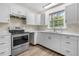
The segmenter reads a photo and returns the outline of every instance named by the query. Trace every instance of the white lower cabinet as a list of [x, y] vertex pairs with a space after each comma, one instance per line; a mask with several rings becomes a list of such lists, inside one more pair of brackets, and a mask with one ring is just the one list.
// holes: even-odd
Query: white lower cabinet
[[59, 36], [60, 35], [54, 34], [50, 34], [47, 36], [49, 41], [48, 42], [49, 47], [48, 45], [49, 48], [58, 52], [60, 52], [60, 48], [61, 40]]
[[38, 40], [39, 40], [38, 44], [42, 45], [48, 48], [59, 52], [60, 51], [60, 47], [61, 39], [59, 39], [59, 36], [55, 34], [52, 34], [40, 33], [40, 36]]
[[[77, 48], [77, 37], [75, 36], [67, 35], [63, 34], [65, 35], [53, 33], [45, 33], [41, 32], [40, 34], [39, 32], [38, 44], [42, 45], [50, 49], [62, 54], [68, 56], [77, 56], [78, 49]], [[78, 42], [79, 42], [79, 41], [78, 40]], [[78, 45], [79, 45], [79, 44], [78, 43]], [[79, 48], [79, 47], [78, 46], [78, 48]], [[78, 54], [79, 56], [79, 53]]]
[[7, 56], [11, 55], [11, 36], [9, 35], [0, 35], [0, 56]]
[[6, 49], [0, 50], [0, 56], [7, 56], [11, 55], [11, 50], [8, 48], [4, 48]]
[[[78, 39], [78, 56], [79, 56], [79, 39]], [[79, 37], [78, 37], [79, 38]]]
[[70, 36], [64, 35], [66, 36], [62, 36], [61, 45], [61, 53], [65, 55], [72, 56], [77, 56], [77, 37]]
[[39, 33], [38, 42], [38, 44], [45, 46], [47, 46], [47, 44], [46, 40], [47, 38], [45, 37], [47, 36], [42, 33]]

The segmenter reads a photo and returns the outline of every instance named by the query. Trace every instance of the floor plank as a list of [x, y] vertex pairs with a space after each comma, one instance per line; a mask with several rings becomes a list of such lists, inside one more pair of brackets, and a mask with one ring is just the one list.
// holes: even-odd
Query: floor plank
[[30, 46], [29, 50], [26, 51], [18, 55], [19, 56], [62, 56], [62, 55], [52, 51], [43, 47], [39, 45], [35, 45], [37, 46]]

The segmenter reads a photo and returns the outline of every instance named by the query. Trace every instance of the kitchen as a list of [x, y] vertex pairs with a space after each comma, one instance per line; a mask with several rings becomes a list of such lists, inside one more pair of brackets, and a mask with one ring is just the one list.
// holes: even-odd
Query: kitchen
[[79, 30], [79, 22], [78, 17], [79, 19], [78, 15], [79, 13], [78, 9], [79, 11], [79, 3], [53, 3], [55, 4], [51, 3], [0, 3], [0, 34], [1, 32], [0, 37], [0, 56], [44, 56], [42, 55], [47, 56], [79, 56], [79, 32], [78, 34]]

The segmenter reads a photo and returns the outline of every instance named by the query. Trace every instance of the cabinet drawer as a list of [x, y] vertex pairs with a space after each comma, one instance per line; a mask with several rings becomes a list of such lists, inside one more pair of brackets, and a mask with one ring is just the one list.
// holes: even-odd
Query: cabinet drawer
[[62, 43], [63, 46], [70, 46], [71, 47], [75, 45], [76, 43], [76, 41], [72, 40], [63, 40]]
[[64, 36], [62, 40], [62, 45], [64, 45], [73, 46], [77, 44], [77, 38], [75, 37]]
[[7, 36], [3, 35], [1, 37], [0, 35], [0, 40], [3, 39], [3, 40], [8, 39], [12, 38], [10, 37], [12, 36], [9, 36], [5, 35]]
[[11, 39], [10, 36], [0, 36], [0, 43], [10, 43]]
[[77, 55], [77, 51], [75, 47], [75, 49], [73, 48], [69, 49], [71, 48], [65, 48], [67, 47], [63, 48], [61, 53], [68, 56], [76, 56]]
[[76, 39], [76, 37], [74, 36], [67, 35], [63, 35], [62, 38], [65, 39]]
[[73, 50], [65, 49], [63, 49], [62, 52], [62, 54], [70, 56], [69, 55], [71, 56], [75, 54], [74, 53]]
[[0, 45], [0, 51], [4, 51], [2, 50], [7, 48], [10, 49], [11, 49], [11, 44], [2, 44], [4, 45]]
[[63, 36], [63, 38], [61, 42], [61, 52], [65, 55], [77, 55], [77, 38], [76, 37], [68, 36]]
[[4, 41], [0, 41], [0, 46], [3, 45], [7, 44], [11, 44], [11, 41], [10, 40], [6, 40]]
[[0, 50], [0, 56], [7, 56], [11, 55], [11, 49], [7, 48], [5, 50], [4, 48], [1, 52]]

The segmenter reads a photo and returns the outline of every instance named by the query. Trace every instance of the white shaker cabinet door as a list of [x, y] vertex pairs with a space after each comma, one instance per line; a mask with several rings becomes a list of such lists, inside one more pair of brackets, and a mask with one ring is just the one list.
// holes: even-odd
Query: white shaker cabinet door
[[40, 24], [42, 25], [46, 25], [45, 22], [45, 14], [43, 14], [45, 13], [41, 14]]
[[49, 35], [51, 34], [43, 33], [38, 34], [41, 36], [38, 38], [38, 44], [39, 44], [51, 49], [51, 44], [52, 46], [51, 42], [51, 38], [53, 38]]
[[65, 14], [66, 18], [65, 16], [66, 20], [66, 24], [68, 25], [69, 24], [76, 24], [77, 22], [77, 4], [72, 4], [67, 6], [66, 6], [65, 10]]
[[45, 46], [48, 45], [46, 43], [47, 39], [46, 35], [43, 34], [45, 33], [41, 33], [39, 34], [40, 36], [38, 39], [38, 44]]
[[41, 15], [40, 14], [36, 14], [35, 17], [35, 23], [36, 25], [40, 25]]
[[78, 57], [79, 55], [79, 36], [78, 38]]
[[0, 35], [0, 56], [7, 56], [11, 55], [11, 36], [9, 35]]
[[[55, 51], [60, 52], [61, 45], [60, 45], [61, 44], [61, 35], [53, 34], [52, 37], [54, 37], [52, 38], [52, 43], [54, 41], [54, 44], [53, 46]], [[56, 35], [54, 36], [54, 35]], [[54, 38], [54, 39], [53, 38]], [[52, 44], [53, 44], [53, 43]]]
[[50, 33], [52, 34], [48, 35], [48, 48], [57, 52], [61, 52], [60, 51], [61, 44], [60, 46], [61, 43], [61, 40], [60, 35], [55, 34], [53, 33], [54, 34]]

